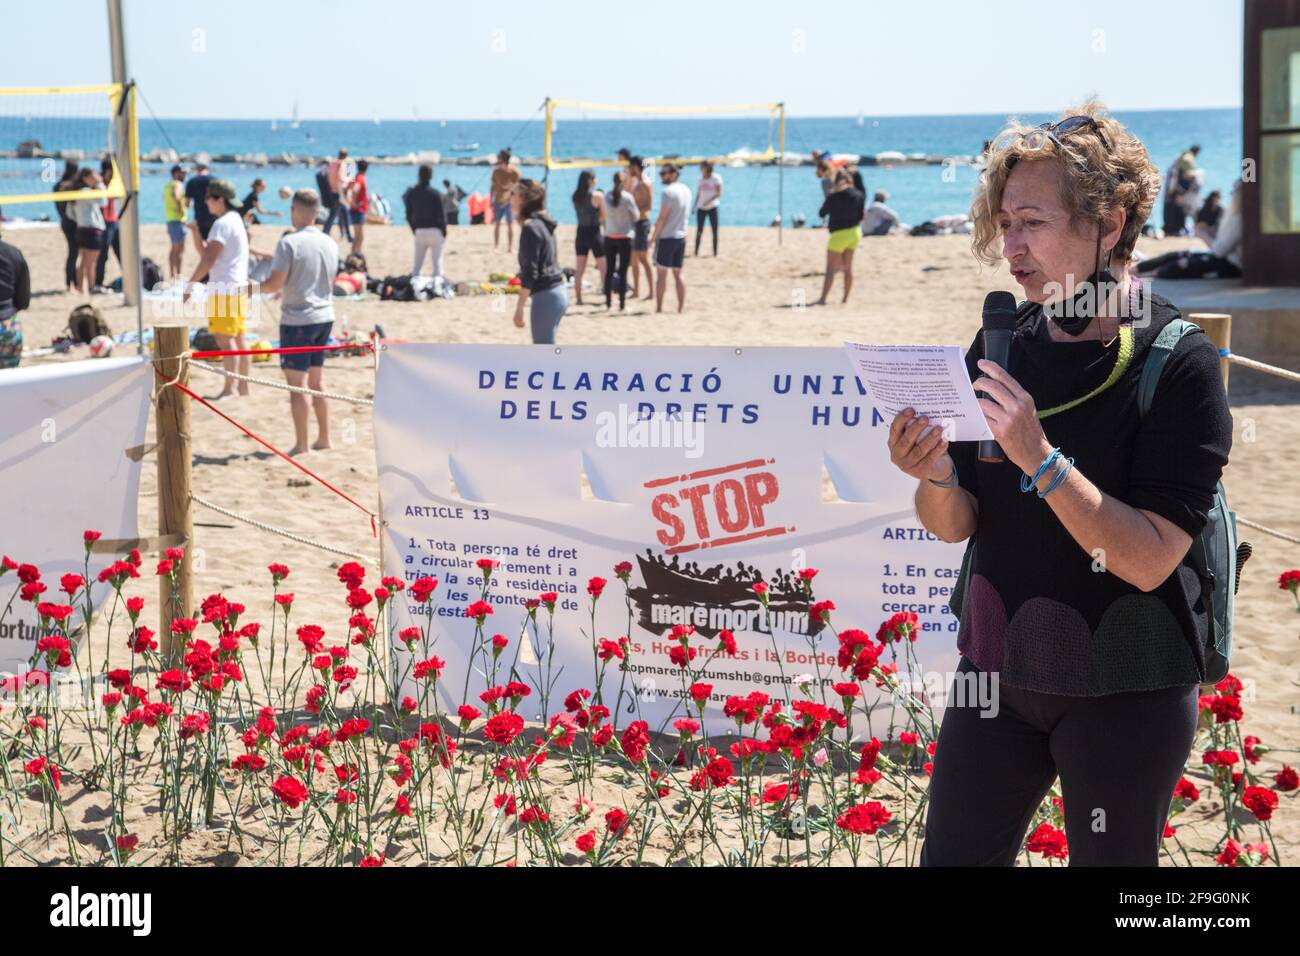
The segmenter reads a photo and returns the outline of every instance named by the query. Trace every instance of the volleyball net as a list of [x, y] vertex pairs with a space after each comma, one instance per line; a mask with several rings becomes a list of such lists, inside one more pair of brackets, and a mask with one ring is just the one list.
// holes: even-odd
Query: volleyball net
[[[55, 201], [114, 198], [119, 200], [139, 188], [138, 141], [134, 85], [106, 84], [81, 86], [22, 88], [0, 88], [0, 206]], [[104, 189], [56, 189], [67, 173], [86, 168], [98, 169], [106, 159], [112, 172]], [[119, 147], [114, 123], [124, 115], [127, 120], [127, 141]]]

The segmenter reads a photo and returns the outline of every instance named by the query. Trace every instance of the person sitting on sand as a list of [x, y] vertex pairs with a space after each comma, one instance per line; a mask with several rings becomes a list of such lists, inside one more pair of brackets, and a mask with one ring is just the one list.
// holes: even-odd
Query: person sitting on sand
[[[270, 277], [260, 285], [263, 293], [281, 292], [280, 346], [284, 348], [317, 347], [327, 345], [335, 318], [332, 303], [332, 281], [338, 266], [337, 243], [315, 226], [321, 200], [316, 190], [302, 189], [294, 194], [291, 207], [292, 230], [279, 240], [272, 258]], [[281, 366], [288, 385], [321, 391], [323, 385], [324, 351], [281, 354]], [[303, 393], [290, 392], [290, 403], [296, 443], [288, 453], [293, 457], [308, 451], [308, 399]], [[312, 396], [311, 401], [317, 424], [318, 437], [311, 449], [322, 450], [330, 447], [328, 401], [320, 396]]]
[[1241, 276], [1241, 251], [1242, 229], [1240, 180], [1234, 187], [1227, 211], [1222, 217], [1209, 250], [1180, 250], [1170, 252], [1139, 262], [1135, 270], [1138, 275], [1164, 279], [1207, 278], [1237, 278]]
[[893, 229], [901, 224], [900, 218], [896, 212], [886, 205], [888, 194], [882, 191], [877, 191], [874, 196], [872, 202], [866, 206], [861, 232], [863, 236], [881, 236], [886, 235]]
[[[233, 184], [225, 179], [209, 180], [205, 200], [207, 211], [213, 219], [207, 238], [203, 238], [197, 221], [190, 223], [193, 239], [200, 253], [200, 259], [183, 293], [183, 301], [188, 301], [191, 294], [190, 285], [207, 279], [206, 312], [209, 330], [216, 339], [218, 349], [242, 351], [246, 348], [245, 332], [248, 310], [249, 245], [246, 227], [235, 205], [237, 193]], [[223, 356], [223, 367], [228, 371], [247, 376], [251, 370], [251, 356]], [[216, 399], [226, 399], [236, 395], [236, 379], [227, 376], [223, 389]], [[240, 380], [237, 395], [246, 396], [249, 392], [248, 382]]]
[[854, 252], [858, 245], [865, 200], [863, 193], [854, 188], [851, 174], [842, 168], [835, 175], [831, 191], [819, 211], [819, 215], [827, 218], [829, 233], [827, 248], [826, 272], [821, 295], [816, 304], [825, 305], [837, 271], [843, 274], [843, 302], [847, 302], [853, 285], [852, 265]]
[[1195, 235], [1208, 245], [1213, 245], [1224, 210], [1221, 200], [1221, 191], [1213, 190], [1207, 196], [1205, 201], [1197, 212], [1195, 223]]

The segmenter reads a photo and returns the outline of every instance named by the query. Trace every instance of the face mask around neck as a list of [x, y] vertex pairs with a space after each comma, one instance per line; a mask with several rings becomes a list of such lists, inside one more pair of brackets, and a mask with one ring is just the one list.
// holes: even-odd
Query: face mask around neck
[[1046, 316], [1068, 335], [1076, 337], [1084, 332], [1098, 312], [1100, 303], [1111, 300], [1117, 291], [1118, 281], [1108, 269], [1103, 269], [1079, 285], [1073, 297], [1044, 305], [1043, 310]]

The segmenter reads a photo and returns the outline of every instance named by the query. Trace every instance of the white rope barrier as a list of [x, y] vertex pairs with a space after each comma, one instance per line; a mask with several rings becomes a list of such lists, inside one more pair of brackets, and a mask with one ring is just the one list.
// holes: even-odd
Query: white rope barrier
[[193, 502], [229, 518], [243, 522], [260, 530], [281, 536], [293, 541], [331, 553], [363, 561], [367, 560], [364, 555], [322, 543], [268, 524], [224, 508], [197, 495], [191, 493], [190, 498]]
[[288, 383], [251, 376], [247, 376], [219, 367], [191, 361], [190, 368], [199, 369], [226, 376], [237, 380], [306, 395], [343, 401], [358, 405], [374, 406], [374, 400], [331, 392], [290, 385]]
[[1238, 515], [1236, 520], [1238, 524], [1242, 524], [1291, 543], [1300, 545], [1300, 538], [1293, 536], [1287, 534], [1249, 520]]
[[1249, 368], [1295, 382], [1300, 382], [1300, 372], [1293, 371], [1264, 363], [1229, 352], [1225, 355], [1221, 351], [1221, 356], [1230, 362]]

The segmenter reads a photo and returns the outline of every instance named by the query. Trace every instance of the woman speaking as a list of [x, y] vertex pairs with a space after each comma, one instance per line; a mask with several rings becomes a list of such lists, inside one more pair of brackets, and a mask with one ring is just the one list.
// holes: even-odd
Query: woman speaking
[[[1060, 776], [1070, 860], [1075, 865], [1156, 865], [1173, 789], [1183, 771], [1196, 730], [1206, 617], [1199, 578], [1185, 559], [1204, 523], [1231, 444], [1232, 427], [1215, 348], [1203, 333], [1184, 335], [1169, 359], [1145, 416], [1137, 410], [1138, 377], [1153, 339], [1178, 311], [1130, 279], [1131, 254], [1159, 190], [1160, 178], [1143, 145], [1094, 101], [1054, 123], [1033, 127], [1012, 123], [992, 142], [973, 204], [973, 252], [987, 264], [1003, 258], [1028, 299], [1018, 310], [1006, 370], [982, 359], [979, 336], [967, 354], [968, 368], [1003, 461], [978, 461], [975, 442], [947, 444], [938, 425], [905, 409], [890, 425], [891, 461], [919, 482], [915, 502], [920, 521], [935, 535], [951, 543], [973, 538], [958, 639], [959, 674], [938, 735], [922, 865], [1013, 865], [1039, 802]], [[992, 689], [993, 696], [956, 694], [971, 681]]]

